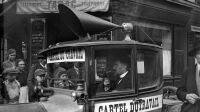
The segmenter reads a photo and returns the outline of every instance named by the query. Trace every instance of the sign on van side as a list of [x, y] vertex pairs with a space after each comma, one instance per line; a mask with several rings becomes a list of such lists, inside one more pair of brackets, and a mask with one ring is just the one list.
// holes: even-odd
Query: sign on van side
[[158, 96], [153, 96], [149, 97], [139, 98], [141, 99], [137, 101], [133, 100], [117, 101], [112, 102], [100, 103], [95, 104], [95, 112], [145, 112], [154, 110], [162, 108], [162, 95], [156, 95]]
[[85, 50], [81, 49], [75, 49], [73, 50], [68, 50], [56, 52], [52, 52], [48, 53], [47, 59], [47, 63], [51, 63], [62, 62], [78, 62], [85, 61]]

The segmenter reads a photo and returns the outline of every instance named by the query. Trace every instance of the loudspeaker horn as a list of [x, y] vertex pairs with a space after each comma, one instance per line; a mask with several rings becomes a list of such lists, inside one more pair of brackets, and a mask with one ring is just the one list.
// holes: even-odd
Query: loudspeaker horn
[[112, 29], [122, 28], [122, 26], [117, 25], [113, 23], [107, 21], [94, 16], [90, 15], [86, 13], [75, 10], [72, 9], [62, 4], [60, 4], [58, 5], [59, 13], [60, 13], [62, 22], [64, 22], [64, 25], [70, 29], [74, 34], [80, 38], [80, 37], [84, 37], [88, 34], [92, 35], [93, 34], [98, 34], [104, 32], [114, 30]]

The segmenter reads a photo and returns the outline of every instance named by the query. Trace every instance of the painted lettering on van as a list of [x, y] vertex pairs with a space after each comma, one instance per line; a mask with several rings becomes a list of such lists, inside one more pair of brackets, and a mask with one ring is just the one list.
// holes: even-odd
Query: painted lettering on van
[[159, 96], [154, 96], [142, 98], [139, 100], [134, 101], [134, 100], [117, 101], [112, 102], [100, 103], [95, 104], [95, 112], [144, 112], [153, 110], [157, 109], [162, 108], [162, 95], [157, 95]]

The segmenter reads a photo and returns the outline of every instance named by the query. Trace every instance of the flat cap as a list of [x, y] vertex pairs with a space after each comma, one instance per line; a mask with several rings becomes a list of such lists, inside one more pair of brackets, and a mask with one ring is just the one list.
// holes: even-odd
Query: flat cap
[[35, 76], [41, 76], [46, 74], [45, 70], [41, 69], [36, 69], [34, 73]]

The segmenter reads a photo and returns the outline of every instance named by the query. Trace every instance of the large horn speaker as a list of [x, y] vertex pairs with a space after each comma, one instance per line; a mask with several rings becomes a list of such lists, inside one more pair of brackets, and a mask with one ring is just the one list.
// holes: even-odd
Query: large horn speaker
[[58, 5], [60, 16], [61, 14], [61, 19], [64, 25], [73, 32], [76, 36], [80, 37], [84, 37], [88, 34], [87, 33], [91, 35], [94, 34], [98, 34], [103, 32], [113, 30], [111, 29], [121, 28], [121, 26], [117, 25], [112, 23], [96, 17], [83, 12], [77, 11], [70, 8], [62, 4], [60, 4]]

